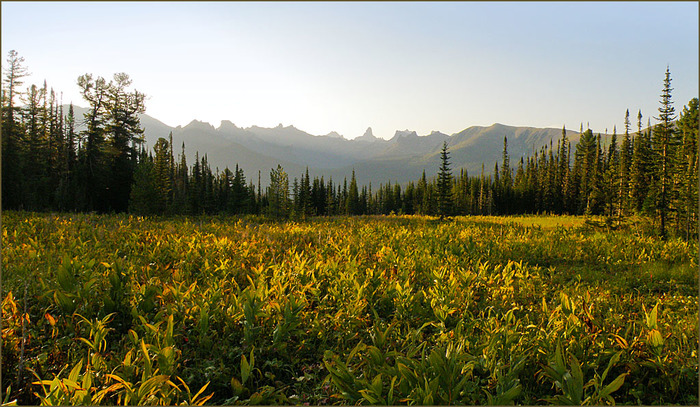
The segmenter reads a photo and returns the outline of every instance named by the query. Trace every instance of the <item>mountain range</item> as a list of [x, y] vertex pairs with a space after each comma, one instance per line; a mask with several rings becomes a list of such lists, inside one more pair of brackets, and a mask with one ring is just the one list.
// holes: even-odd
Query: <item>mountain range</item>
[[[332, 177], [336, 183], [350, 177], [354, 169], [359, 185], [387, 183], [405, 183], [420, 178], [424, 170], [429, 178], [437, 173], [442, 145], [446, 140], [449, 148], [451, 167], [455, 174], [464, 168], [471, 176], [480, 174], [483, 162], [486, 174], [493, 173], [494, 163], [502, 161], [504, 136], [508, 138], [508, 151], [512, 167], [516, 167], [520, 157], [531, 155], [552, 140], [554, 148], [563, 130], [554, 128], [514, 127], [496, 123], [488, 127], [473, 126], [451, 135], [436, 131], [420, 136], [414, 131], [398, 130], [390, 140], [375, 137], [369, 127], [362, 136], [349, 140], [335, 132], [320, 136], [312, 135], [292, 126], [279, 126], [272, 128], [254, 126], [242, 128], [225, 119], [217, 128], [208, 123], [195, 120], [184, 126], [171, 127], [146, 114], [141, 114], [141, 123], [145, 131], [145, 141], [150, 150], [161, 136], [167, 139], [172, 131], [174, 153], [177, 159], [184, 142], [188, 165], [193, 164], [196, 151], [201, 158], [205, 153], [212, 170], [239, 167], [243, 169], [248, 180], [257, 184], [258, 171], [260, 171], [262, 187], [268, 184], [270, 170], [280, 164], [292, 180], [301, 176], [308, 166], [310, 177]], [[578, 132], [567, 130], [567, 135], [573, 147], [581, 137]], [[87, 109], [74, 106], [76, 118], [80, 121]]]

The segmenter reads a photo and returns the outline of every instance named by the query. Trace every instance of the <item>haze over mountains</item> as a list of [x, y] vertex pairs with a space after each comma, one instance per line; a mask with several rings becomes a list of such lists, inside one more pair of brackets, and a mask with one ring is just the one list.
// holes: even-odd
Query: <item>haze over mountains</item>
[[[561, 136], [561, 128], [514, 127], [496, 123], [487, 127], [473, 126], [449, 136], [436, 130], [425, 136], [409, 130], [397, 131], [390, 141], [375, 137], [369, 127], [363, 135], [349, 140], [335, 132], [320, 136], [311, 135], [292, 126], [279, 126], [272, 128], [256, 127], [241, 128], [224, 119], [218, 128], [208, 123], [194, 120], [185, 126], [171, 127], [144, 113], [141, 118], [148, 150], [152, 149], [159, 137], [167, 138], [172, 131], [175, 157], [180, 153], [184, 141], [188, 165], [193, 165], [196, 151], [201, 158], [205, 153], [212, 169], [234, 168], [237, 164], [243, 169], [248, 181], [257, 183], [258, 171], [261, 171], [261, 182], [264, 187], [268, 184], [270, 170], [280, 164], [290, 176], [290, 180], [300, 176], [308, 165], [310, 177], [332, 177], [335, 182], [342, 182], [344, 177], [350, 177], [354, 168], [358, 184], [402, 183], [418, 180], [424, 169], [428, 177], [435, 176], [439, 166], [439, 153], [444, 141], [448, 142], [453, 173], [457, 173], [463, 168], [471, 175], [479, 175], [483, 163], [487, 174], [493, 172], [494, 164], [502, 161], [503, 139], [508, 136], [508, 150], [512, 167], [516, 168], [520, 157], [533, 154], [552, 140], [554, 147]], [[579, 133], [567, 129], [567, 135], [573, 146], [579, 141]], [[74, 106], [77, 122], [81, 120], [86, 109]]]

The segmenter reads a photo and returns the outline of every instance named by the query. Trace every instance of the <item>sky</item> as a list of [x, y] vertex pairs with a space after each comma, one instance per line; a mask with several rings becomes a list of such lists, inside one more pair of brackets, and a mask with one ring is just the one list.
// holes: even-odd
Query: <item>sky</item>
[[698, 2], [292, 2], [1, 2], [1, 43], [3, 69], [8, 50], [17, 50], [32, 74], [24, 83], [41, 85], [44, 80], [69, 103], [85, 106], [76, 83], [78, 76], [88, 73], [110, 79], [116, 72], [126, 72], [133, 81], [132, 88], [147, 94], [146, 113], [170, 126], [185, 125], [195, 119], [217, 125], [226, 119], [240, 127], [290, 125], [317, 136], [335, 131], [349, 139], [360, 136], [371, 126], [375, 136], [390, 139], [397, 130], [412, 130], [423, 136], [437, 130], [450, 135], [471, 126], [506, 125], [579, 129], [580, 123], [596, 132], [622, 130], [626, 108], [635, 122], [638, 110], [642, 111], [643, 121], [658, 115], [659, 98], [667, 65], [671, 71], [674, 105], [678, 113], [698, 92]]

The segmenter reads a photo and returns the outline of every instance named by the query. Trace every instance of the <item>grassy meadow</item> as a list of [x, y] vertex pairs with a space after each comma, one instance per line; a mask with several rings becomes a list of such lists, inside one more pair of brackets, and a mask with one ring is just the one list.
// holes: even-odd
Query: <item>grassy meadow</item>
[[558, 216], [516, 217], [460, 217], [442, 222], [435, 218], [397, 216], [317, 218], [302, 222], [277, 222], [254, 217], [141, 218], [127, 215], [47, 214], [2, 211], [2, 389], [4, 402], [95, 405], [160, 404], [531, 404], [698, 404], [698, 244], [679, 240], [662, 241], [642, 231], [641, 220], [612, 226], [599, 219]]

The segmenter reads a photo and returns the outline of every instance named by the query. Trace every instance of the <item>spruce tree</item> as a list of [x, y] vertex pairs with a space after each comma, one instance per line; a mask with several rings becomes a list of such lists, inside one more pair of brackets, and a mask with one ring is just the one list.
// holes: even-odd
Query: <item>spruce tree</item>
[[312, 205], [311, 198], [311, 188], [308, 167], [306, 167], [305, 174], [301, 177], [300, 188], [300, 194], [301, 200], [300, 204], [301, 214], [303, 218], [305, 218], [313, 215]]
[[488, 186], [486, 185], [486, 181], [484, 168], [484, 164], [482, 163], [481, 173], [479, 180], [478, 207], [478, 215], [485, 215], [487, 210], [488, 190]]
[[512, 171], [510, 167], [510, 160], [507, 148], [507, 136], [504, 136], [501, 173], [499, 178], [500, 188], [500, 199], [502, 208], [499, 209], [501, 213], [506, 214], [511, 212], [511, 203], [513, 198], [512, 193], [513, 184], [512, 175]]
[[441, 219], [452, 214], [453, 205], [452, 186], [452, 175], [449, 160], [449, 152], [447, 146], [447, 141], [444, 141], [440, 156], [441, 163], [439, 170], [437, 183], [438, 197], [438, 213]]
[[659, 219], [659, 234], [662, 239], [667, 238], [666, 223], [667, 217], [670, 210], [672, 175], [674, 171], [674, 153], [677, 145], [676, 132], [672, 122], [676, 118], [675, 111], [671, 97], [671, 78], [668, 66], [665, 75], [659, 109], [659, 116], [654, 118], [660, 122], [655, 126], [652, 139], [654, 172], [657, 180], [655, 194], [657, 198], [656, 203], [656, 212]]
[[681, 180], [681, 185], [679, 193], [677, 207], [679, 211], [680, 222], [682, 223], [682, 229], [683, 235], [687, 241], [692, 237], [697, 235], [698, 221], [698, 134], [699, 127], [698, 116], [698, 98], [693, 98], [683, 109], [678, 124], [678, 128], [682, 136], [682, 147], [679, 151], [679, 155], [678, 159], [679, 167], [678, 175]]
[[632, 151], [630, 139], [630, 128], [629, 109], [627, 109], [625, 115], [624, 123], [625, 127], [625, 134], [620, 148], [618, 168], [617, 193], [617, 198], [618, 204], [617, 213], [618, 219], [624, 216], [628, 210], [629, 204], [629, 174], [632, 156]]
[[[137, 146], [141, 144], [144, 132], [138, 114], [145, 112], [144, 100], [145, 95], [137, 91], [132, 92], [127, 89], [133, 82], [126, 73], [116, 73], [106, 87], [107, 96], [106, 106], [107, 112], [107, 123], [105, 127], [106, 141], [110, 148], [106, 159], [109, 170], [106, 180], [108, 188], [106, 195], [106, 208], [119, 212], [126, 211], [135, 167]], [[163, 151], [163, 163], [164, 167], [161, 171], [168, 172], [164, 176], [170, 183], [169, 174], [171, 165], [169, 157], [169, 148]], [[166, 189], [170, 195], [171, 186], [167, 184]], [[166, 201], [170, 197], [165, 197]]]
[[563, 213], [566, 211], [567, 201], [566, 192], [568, 188], [569, 163], [568, 150], [568, 142], [565, 125], [564, 127], [563, 125], [561, 142], [559, 146], [557, 155], [558, 165], [556, 177], [556, 181], [557, 209], [559, 213]]
[[44, 192], [47, 158], [47, 147], [44, 126], [42, 101], [45, 93], [43, 88], [39, 88], [35, 85], [31, 85], [27, 93], [28, 101], [25, 111], [25, 119], [24, 126], [26, 130], [22, 156], [24, 165], [23, 172], [23, 190], [22, 203], [25, 209], [32, 210], [42, 210], [42, 203]]
[[152, 157], [148, 156], [143, 152], [135, 171], [134, 176], [134, 184], [130, 192], [129, 208], [129, 212], [140, 215], [151, 215], [161, 213], [162, 209], [159, 199], [161, 191], [159, 190], [157, 178]]
[[360, 207], [358, 187], [357, 183], [354, 168], [352, 172], [351, 180], [348, 191], [345, 204], [346, 210], [347, 215], [360, 215]]
[[23, 83], [22, 79], [30, 74], [24, 64], [24, 58], [19, 56], [16, 51], [12, 50], [8, 52], [7, 65], [2, 81], [2, 155], [1, 159], [2, 163], [2, 207], [6, 209], [15, 209], [21, 207], [22, 197], [22, 184], [24, 179], [21, 148], [23, 131], [20, 119], [20, 108], [15, 104], [20, 88]]
[[152, 171], [158, 193], [154, 198], [158, 212], [163, 213], [170, 204], [169, 199], [171, 192], [171, 188], [169, 150], [170, 150], [169, 141], [161, 137], [157, 141], [153, 149], [155, 154]]
[[619, 152], [617, 146], [617, 138], [616, 127], [615, 125], [606, 157], [603, 176], [604, 176], [604, 190], [605, 204], [607, 215], [611, 217], [617, 213], [617, 209], [619, 205], [619, 195], [617, 192], [617, 187], [619, 183]]
[[287, 218], [289, 215], [289, 208], [290, 204], [289, 199], [289, 183], [288, 176], [282, 167], [278, 164], [277, 168], [270, 171], [270, 186], [268, 187], [269, 215], [275, 218]]
[[650, 162], [651, 148], [648, 133], [649, 130], [642, 132], [642, 115], [640, 110], [637, 116], [638, 131], [633, 140], [633, 149], [630, 173], [630, 190], [629, 194], [633, 211], [638, 214], [642, 213], [644, 204], [648, 194], [650, 179]]

